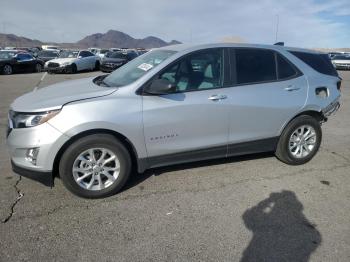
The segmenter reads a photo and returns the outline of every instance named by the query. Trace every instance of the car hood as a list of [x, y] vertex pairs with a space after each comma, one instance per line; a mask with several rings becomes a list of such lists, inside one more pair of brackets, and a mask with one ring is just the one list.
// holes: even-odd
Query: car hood
[[94, 77], [87, 78], [63, 82], [56, 84], [27, 93], [17, 98], [11, 105], [11, 109], [18, 112], [39, 112], [48, 111], [61, 108], [65, 104], [75, 101], [109, 95], [116, 91], [118, 88], [107, 87], [103, 87], [96, 85], [93, 81]]
[[76, 60], [78, 58], [58, 58], [50, 60], [50, 62], [58, 63], [60, 64], [68, 62], [72, 62]]

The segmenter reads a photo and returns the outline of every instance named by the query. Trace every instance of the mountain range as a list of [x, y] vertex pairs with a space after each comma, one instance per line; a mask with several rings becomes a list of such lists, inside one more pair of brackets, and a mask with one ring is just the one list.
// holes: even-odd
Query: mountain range
[[174, 40], [167, 42], [159, 38], [153, 36], [149, 36], [142, 39], [138, 39], [134, 38], [127, 34], [116, 30], [110, 30], [105, 33], [97, 33], [89, 35], [78, 41], [74, 43], [65, 43], [45, 42], [38, 40], [15, 35], [13, 34], [4, 34], [0, 33], [0, 46], [2, 47], [6, 46], [21, 47], [32, 47], [44, 45], [46, 44], [57, 45], [63, 48], [85, 48], [92, 47], [107, 48], [116, 47], [139, 48], [146, 48], [146, 49], [159, 47], [176, 44], [180, 44], [181, 42]]

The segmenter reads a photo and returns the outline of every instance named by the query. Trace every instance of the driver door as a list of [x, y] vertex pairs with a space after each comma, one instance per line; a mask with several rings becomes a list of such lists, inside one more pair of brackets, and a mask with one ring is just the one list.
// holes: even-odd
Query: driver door
[[16, 57], [17, 62], [16, 65], [16, 70], [19, 72], [23, 72], [32, 71], [34, 67], [34, 59], [31, 55], [22, 53], [18, 53]]
[[206, 159], [226, 156], [229, 130], [228, 107], [225, 102], [227, 91], [223, 88], [224, 52], [222, 48], [214, 48], [205, 50], [187, 55], [160, 72], [155, 79], [166, 79], [176, 86], [176, 91], [165, 95], [153, 95], [143, 94], [143, 114], [144, 136], [150, 166], [157, 166], [180, 162], [187, 162], [202, 159]]

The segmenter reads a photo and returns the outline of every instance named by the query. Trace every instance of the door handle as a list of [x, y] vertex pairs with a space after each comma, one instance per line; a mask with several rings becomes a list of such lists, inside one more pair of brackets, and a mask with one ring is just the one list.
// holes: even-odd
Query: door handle
[[292, 85], [289, 86], [285, 88], [283, 88], [287, 91], [295, 91], [300, 89], [300, 87], [296, 87]]
[[217, 101], [222, 100], [227, 98], [227, 96], [225, 95], [213, 95], [208, 98], [208, 99], [213, 101]]

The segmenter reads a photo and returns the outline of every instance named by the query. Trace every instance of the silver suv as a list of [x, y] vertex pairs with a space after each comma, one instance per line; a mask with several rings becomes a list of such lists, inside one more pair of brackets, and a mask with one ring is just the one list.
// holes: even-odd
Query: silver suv
[[7, 141], [10, 150], [13, 169], [16, 173], [37, 179], [46, 184], [52, 185], [54, 176], [59, 176], [67, 188], [76, 195], [89, 198], [103, 197], [116, 193], [125, 185], [133, 169], [142, 172], [149, 168], [194, 161], [267, 151], [274, 151], [277, 157], [286, 164], [297, 165], [306, 163], [317, 153], [321, 142], [321, 123], [325, 122], [328, 116], [339, 108], [340, 88], [341, 81], [327, 55], [308, 50], [277, 46], [221, 44], [203, 45], [177, 45], [153, 50], [135, 59], [108, 75], [65, 82], [57, 84], [28, 93], [16, 99], [10, 107]]

